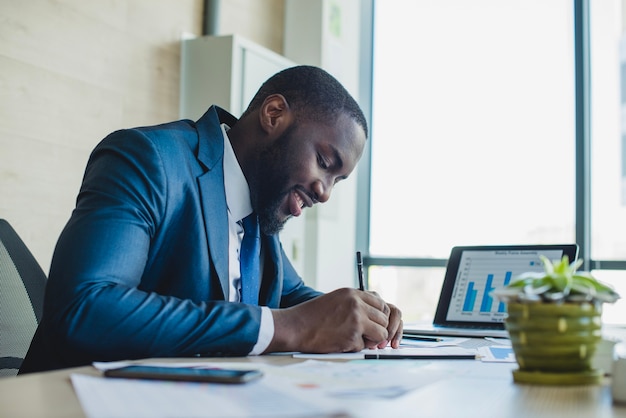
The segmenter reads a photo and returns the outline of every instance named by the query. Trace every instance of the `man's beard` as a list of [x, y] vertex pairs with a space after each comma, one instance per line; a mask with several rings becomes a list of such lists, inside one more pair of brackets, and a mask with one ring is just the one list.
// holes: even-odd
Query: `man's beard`
[[280, 219], [280, 206], [291, 191], [288, 187], [290, 176], [296, 166], [290, 157], [289, 146], [290, 141], [294, 139], [292, 135], [295, 127], [292, 125], [271, 145], [260, 154], [257, 164], [255, 175], [251, 182], [251, 193], [252, 205], [258, 216], [260, 228], [264, 234], [271, 235], [280, 232], [289, 218]]

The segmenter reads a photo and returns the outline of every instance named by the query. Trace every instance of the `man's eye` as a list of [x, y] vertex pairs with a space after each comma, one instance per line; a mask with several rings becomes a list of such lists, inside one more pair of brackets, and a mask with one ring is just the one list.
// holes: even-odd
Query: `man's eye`
[[321, 168], [326, 169], [328, 168], [328, 165], [324, 159], [320, 154], [318, 154], [317, 159], [318, 159], [318, 163]]

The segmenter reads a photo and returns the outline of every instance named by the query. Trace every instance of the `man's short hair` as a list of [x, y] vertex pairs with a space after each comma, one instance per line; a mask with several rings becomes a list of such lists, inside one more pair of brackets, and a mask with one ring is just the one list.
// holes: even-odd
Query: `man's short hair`
[[368, 137], [368, 129], [365, 117], [360, 107], [354, 99], [338, 80], [321, 68], [303, 65], [288, 68], [279, 72], [270, 78], [263, 84], [255, 95], [242, 117], [247, 115], [258, 109], [269, 95], [280, 94], [284, 96], [294, 113], [297, 120], [308, 120], [316, 122], [332, 121], [343, 112], [352, 118], [363, 128], [366, 138]]

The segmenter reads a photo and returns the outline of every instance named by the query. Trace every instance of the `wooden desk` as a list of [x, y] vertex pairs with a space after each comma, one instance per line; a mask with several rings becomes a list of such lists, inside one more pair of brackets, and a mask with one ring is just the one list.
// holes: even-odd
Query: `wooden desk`
[[[420, 369], [424, 374], [450, 372], [450, 378], [437, 381], [396, 399], [388, 400], [346, 400], [341, 403], [353, 417], [409, 416], [432, 417], [521, 417], [579, 417], [583, 418], [626, 417], [626, 405], [613, 405], [608, 378], [604, 385], [565, 387], [519, 385], [512, 383], [511, 371], [518, 366], [510, 363], [483, 363], [477, 360], [433, 360], [424, 362]], [[70, 374], [77, 372], [92, 375], [100, 375], [93, 367], [76, 368], [0, 379], [0, 417], [80, 417], [84, 415], [69, 379]], [[299, 361], [286, 356], [261, 356], [246, 358], [198, 359], [198, 361], [263, 362], [280, 365]], [[189, 359], [170, 359], [165, 361], [189, 361]]]

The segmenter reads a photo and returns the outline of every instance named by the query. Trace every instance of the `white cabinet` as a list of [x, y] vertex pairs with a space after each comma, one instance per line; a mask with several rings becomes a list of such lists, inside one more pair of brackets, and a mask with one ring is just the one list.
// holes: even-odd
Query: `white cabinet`
[[293, 62], [274, 52], [236, 35], [227, 36], [207, 36], [184, 40], [182, 46], [180, 117], [196, 120], [214, 103], [239, 117], [262, 83], [273, 74], [285, 68], [295, 65]]
[[[182, 44], [181, 73], [180, 118], [196, 120], [213, 104], [220, 106], [237, 117], [241, 115], [264, 81], [280, 70], [293, 66], [293, 62], [274, 52], [236, 35], [227, 36], [207, 36], [184, 40]], [[280, 235], [285, 251], [300, 275], [305, 276], [305, 216], [289, 220]]]

